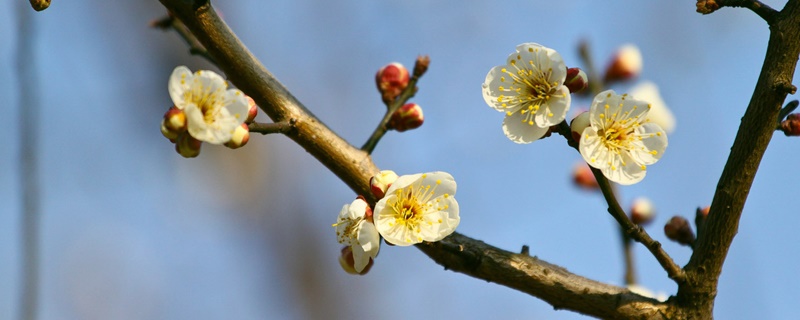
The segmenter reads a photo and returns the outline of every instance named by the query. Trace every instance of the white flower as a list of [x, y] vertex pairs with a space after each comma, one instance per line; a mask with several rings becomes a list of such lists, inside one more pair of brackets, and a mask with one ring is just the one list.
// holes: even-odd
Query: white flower
[[487, 104], [498, 111], [506, 113], [506, 117], [503, 123], [503, 131], [509, 139], [516, 143], [530, 143], [540, 138], [547, 132], [549, 127], [557, 124], [565, 119], [571, 100], [569, 89], [563, 85], [566, 77], [567, 69], [565, 64], [560, 55], [554, 50], [535, 43], [524, 43], [517, 46], [516, 51], [508, 57], [506, 65], [497, 66], [491, 69], [487, 75], [483, 87], [483, 96]]
[[336, 229], [337, 239], [339, 243], [350, 246], [353, 254], [355, 270], [360, 273], [367, 265], [370, 259], [375, 259], [378, 253], [380, 246], [380, 238], [374, 224], [367, 220], [368, 205], [363, 199], [359, 198], [349, 204], [345, 204], [342, 209], [337, 219], [337, 223], [333, 224]]
[[590, 126], [583, 131], [580, 141], [580, 153], [588, 164], [601, 170], [604, 175], [610, 180], [625, 185], [633, 184], [642, 180], [646, 173], [646, 166], [653, 164], [659, 160], [668, 144], [666, 134], [657, 124], [651, 123], [646, 119], [650, 104], [625, 95], [617, 95], [612, 89], [600, 93], [594, 98], [590, 110]]
[[657, 124], [669, 134], [671, 134], [674, 130], [676, 125], [676, 121], [674, 116], [662, 98], [659, 91], [658, 87], [655, 83], [648, 81], [644, 81], [634, 86], [630, 91], [630, 96], [634, 98], [650, 102], [651, 106], [652, 106], [648, 114], [647, 119], [656, 124]]
[[379, 232], [387, 242], [401, 246], [407, 246], [425, 241], [432, 242], [440, 240], [454, 232], [460, 221], [458, 204], [454, 197], [456, 190], [456, 184], [452, 176], [445, 172], [433, 172], [428, 173], [400, 176], [388, 189], [385, 196], [375, 205], [375, 224]]
[[186, 114], [188, 122], [188, 133], [196, 139], [214, 144], [222, 144], [230, 140], [236, 128], [243, 124], [248, 115], [249, 106], [244, 94], [239, 89], [227, 89], [227, 83], [221, 76], [211, 71], [199, 70], [193, 74], [189, 69], [183, 66], [179, 66], [173, 71], [168, 84], [169, 93], [176, 108], [183, 110]]

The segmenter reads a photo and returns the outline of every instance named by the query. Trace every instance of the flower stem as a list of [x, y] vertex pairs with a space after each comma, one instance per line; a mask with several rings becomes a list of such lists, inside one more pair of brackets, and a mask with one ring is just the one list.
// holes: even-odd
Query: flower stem
[[415, 72], [413, 73], [406, 87], [392, 102], [387, 105], [387, 111], [370, 137], [360, 149], [370, 154], [371, 154], [379, 141], [385, 134], [389, 130], [388, 125], [392, 115], [411, 98], [415, 95], [418, 89], [416, 84], [422, 75]]

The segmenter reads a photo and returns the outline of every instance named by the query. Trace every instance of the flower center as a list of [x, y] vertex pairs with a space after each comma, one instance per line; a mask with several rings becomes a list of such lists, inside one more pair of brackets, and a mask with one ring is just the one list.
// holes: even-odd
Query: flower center
[[[519, 66], [519, 61], [513, 60], [509, 63], [516, 71], [509, 70], [505, 68], [501, 70], [512, 79], [512, 83], [508, 91], [512, 91], [516, 93], [509, 101], [508, 109], [520, 106], [519, 112], [525, 116], [522, 121], [530, 125], [534, 125], [534, 116], [540, 109], [548, 100], [557, 93], [558, 83], [549, 81], [552, 75], [552, 68], [545, 69], [533, 60], [529, 60], [527, 65]], [[546, 110], [548, 116], [553, 116], [550, 111]]]
[[416, 229], [422, 220], [424, 214], [432, 209], [433, 205], [430, 201], [436, 188], [442, 181], [436, 181], [436, 186], [427, 185], [423, 186], [420, 179], [419, 184], [414, 184], [402, 189], [395, 190], [396, 201], [390, 205], [394, 212], [395, 222], [404, 226], [410, 230]]

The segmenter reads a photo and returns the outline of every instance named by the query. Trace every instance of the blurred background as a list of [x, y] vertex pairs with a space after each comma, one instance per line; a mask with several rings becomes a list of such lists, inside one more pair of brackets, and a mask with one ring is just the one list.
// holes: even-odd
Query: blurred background
[[[158, 1], [54, 1], [50, 8], [37, 14], [22, 0], [0, 2], [0, 136], [6, 137], [0, 147], [0, 319], [16, 319], [20, 312], [22, 209], [20, 142], [38, 134], [37, 159], [40, 188], [40, 285], [39, 314], [41, 319], [403, 319], [474, 318], [582, 319], [587, 317], [554, 308], [526, 294], [442, 269], [416, 249], [384, 246], [372, 270], [365, 277], [343, 273], [337, 261], [340, 247], [331, 226], [342, 205], [353, 200], [356, 194], [285, 136], [252, 136], [249, 144], [238, 151], [206, 144], [198, 158], [185, 160], [159, 132], [159, 121], [171, 103], [165, 84], [174, 66], [216, 70], [199, 57], [191, 56], [177, 33], [148, 28], [148, 23], [167, 14]], [[385, 110], [374, 86], [374, 72], [393, 60], [411, 67], [417, 54], [429, 54], [432, 62], [413, 101], [425, 108], [425, 126], [405, 133], [390, 132], [374, 151], [376, 165], [404, 174], [438, 170], [451, 172], [459, 183], [460, 232], [513, 252], [528, 244], [532, 254], [594, 280], [622, 284], [622, 251], [616, 227], [599, 195], [573, 187], [570, 172], [581, 157], [558, 137], [523, 146], [510, 142], [501, 131], [502, 115], [485, 105], [479, 89], [489, 69], [502, 63], [520, 42], [537, 42], [560, 52], [568, 66], [583, 66], [576, 51], [580, 40], [587, 40], [600, 70], [617, 47], [630, 42], [640, 47], [645, 67], [638, 80], [654, 81], [678, 120], [665, 155], [639, 184], [621, 188], [623, 206], [639, 195], [651, 198], [659, 215], [647, 229], [682, 266], [688, 261], [691, 250], [666, 240], [661, 227], [674, 214], [692, 219], [696, 207], [708, 206], [762, 64], [768, 38], [768, 25], [747, 9], [723, 9], [707, 17], [695, 13], [694, 2], [654, 1], [417, 1], [215, 1], [215, 5], [247, 46], [305, 105], [349, 142], [361, 146]], [[777, 132], [761, 164], [721, 278], [714, 314], [720, 319], [799, 319], [797, 307], [800, 211], [794, 202], [800, 141]], [[641, 284], [657, 293], [675, 294], [677, 287], [643, 247], [635, 246], [636, 265]], [[21, 105], [16, 58], [20, 35], [29, 39], [34, 53], [23, 60], [35, 67], [37, 106]], [[40, 108], [35, 126], [20, 128], [20, 108]], [[574, 100], [572, 110], [587, 109], [589, 100]], [[20, 33], [20, 19], [24, 19], [32, 31]], [[613, 87], [625, 93], [635, 81]], [[786, 1], [766, 1], [779, 9]]]

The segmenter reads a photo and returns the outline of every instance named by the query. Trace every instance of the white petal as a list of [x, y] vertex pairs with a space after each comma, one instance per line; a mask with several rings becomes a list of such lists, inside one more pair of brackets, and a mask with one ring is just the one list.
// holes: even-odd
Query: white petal
[[579, 151], [586, 162], [591, 166], [600, 169], [606, 168], [610, 157], [608, 149], [604, 146], [600, 138], [597, 134], [596, 128], [588, 127], [584, 131], [579, 144]]
[[565, 119], [571, 103], [571, 97], [569, 90], [566, 86], [560, 86], [556, 93], [552, 95], [550, 99], [542, 105], [536, 114], [535, 121], [537, 125], [547, 127], [559, 124], [561, 122]]
[[454, 196], [456, 192], [456, 188], [457, 186], [452, 175], [446, 172], [436, 171], [438, 172], [434, 172], [426, 173], [422, 174], [422, 178], [421, 185], [435, 187], [431, 198], [437, 198], [446, 194], [449, 196]]
[[380, 239], [379, 234], [374, 224], [367, 221], [362, 220], [361, 225], [359, 229], [358, 236], [358, 243], [366, 254], [370, 257], [374, 259], [377, 255], [380, 247]]
[[[610, 180], [623, 185], [628, 185], [636, 183], [642, 180], [646, 174], [646, 170], [644, 169], [625, 153], [621, 153], [621, 158], [615, 156], [612, 161], [612, 165], [606, 168], [602, 169], [603, 174]], [[626, 165], [621, 165], [623, 160]]]
[[[482, 91], [484, 100], [489, 106], [500, 112], [511, 111], [511, 109], [507, 109], [512, 105], [507, 102], [511, 101], [511, 96], [516, 96], [517, 94], [509, 89], [513, 83], [513, 79], [508, 75], [501, 71], [508, 66], [496, 66], [490, 70], [486, 77], [485, 81], [482, 86]], [[518, 106], [513, 106], [513, 108], [518, 108]]]
[[612, 90], [607, 90], [598, 94], [594, 97], [590, 107], [590, 125], [596, 129], [605, 129], [605, 114], [610, 112], [606, 112], [605, 105], [609, 105], [609, 109], [612, 104], [616, 104], [614, 98], [617, 97], [616, 93]]
[[184, 66], [177, 66], [171, 74], [168, 84], [168, 90], [174, 105], [179, 109], [183, 109], [185, 106], [184, 93], [189, 90], [193, 76], [190, 70]]
[[663, 155], [668, 144], [667, 134], [656, 123], [645, 123], [639, 128], [640, 134], [647, 137], [635, 144], [638, 148], [632, 151], [632, 156], [635, 160], [644, 165], [649, 165], [658, 161]]
[[647, 102], [651, 104], [651, 108], [647, 116], [650, 121], [659, 125], [665, 132], [670, 133], [674, 132], [676, 120], [673, 114], [662, 98], [659, 91], [658, 87], [655, 83], [648, 81], [643, 81], [632, 88], [630, 91], [631, 96]]
[[524, 144], [530, 143], [539, 139], [548, 131], [548, 127], [543, 128], [535, 123], [531, 124], [527, 122], [522, 122], [525, 120], [525, 116], [520, 112], [515, 112], [505, 117], [502, 128], [506, 136], [515, 143]]
[[227, 82], [218, 74], [212, 71], [206, 70], [197, 70], [194, 75], [198, 82], [207, 93], [222, 91], [227, 89]]
[[367, 203], [363, 200], [359, 198], [353, 201], [349, 206], [348, 213], [348, 217], [351, 219], [356, 219], [362, 217], [366, 214]]
[[[411, 175], [404, 175], [399, 177], [389, 188], [386, 192], [386, 195], [392, 194], [398, 189], [403, 189], [421, 179], [422, 174], [413, 174]], [[385, 203], [385, 201], [379, 201], [379, 203]], [[375, 210], [378, 211], [377, 203]]]
[[354, 267], [357, 272], [361, 272], [365, 268], [369, 262], [370, 257], [366, 254], [361, 246], [357, 245], [353, 245], [351, 248], [353, 254], [354, 260]]
[[227, 90], [223, 96], [223, 104], [231, 115], [237, 120], [238, 124], [237, 126], [242, 124], [246, 119], [250, 108], [244, 93], [237, 89], [230, 89], [232, 90]]

